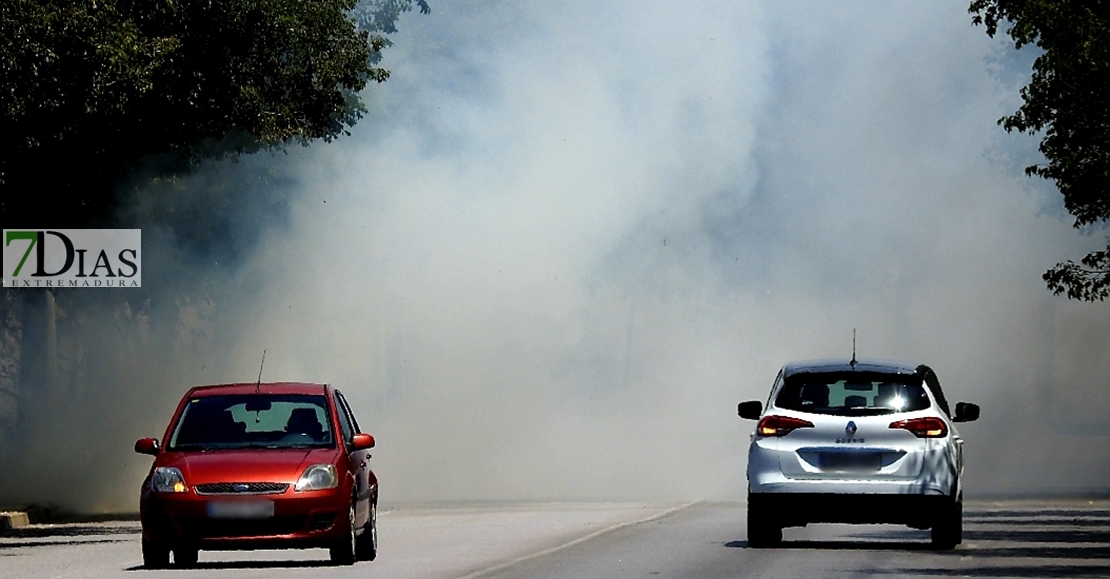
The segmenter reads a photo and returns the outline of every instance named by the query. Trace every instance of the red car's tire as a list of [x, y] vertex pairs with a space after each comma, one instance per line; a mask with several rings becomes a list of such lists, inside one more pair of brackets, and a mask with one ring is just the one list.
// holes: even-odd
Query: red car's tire
[[178, 567], [189, 568], [194, 567], [198, 561], [198, 549], [190, 547], [177, 547], [173, 549], [174, 564]]
[[347, 533], [343, 538], [339, 539], [330, 547], [329, 552], [331, 561], [338, 565], [352, 565], [356, 560], [356, 540], [355, 515], [355, 505], [353, 497], [349, 509], [345, 522], [347, 529]]
[[169, 562], [170, 550], [167, 546], [151, 542], [144, 538], [142, 541], [142, 554], [144, 567], [148, 569], [163, 569], [169, 567]]
[[356, 541], [356, 555], [358, 560], [363, 561], [373, 561], [376, 557], [378, 546], [376, 523], [376, 503], [371, 502], [369, 519], [361, 535], [359, 535]]

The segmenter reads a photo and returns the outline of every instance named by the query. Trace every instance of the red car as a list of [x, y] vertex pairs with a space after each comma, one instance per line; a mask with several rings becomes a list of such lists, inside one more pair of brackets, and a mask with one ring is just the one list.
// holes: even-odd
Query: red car
[[140, 504], [143, 562], [147, 568], [168, 567], [172, 551], [175, 565], [188, 567], [197, 563], [199, 550], [225, 550], [328, 547], [333, 563], [348, 565], [358, 560], [374, 560], [377, 550], [376, 513], [378, 482], [369, 465], [373, 436], [362, 433], [343, 395], [330, 385], [293, 383], [251, 383], [197, 387], [186, 392], [161, 440], [147, 438], [136, 441], [135, 452], [156, 456], [152, 468], [142, 486]]

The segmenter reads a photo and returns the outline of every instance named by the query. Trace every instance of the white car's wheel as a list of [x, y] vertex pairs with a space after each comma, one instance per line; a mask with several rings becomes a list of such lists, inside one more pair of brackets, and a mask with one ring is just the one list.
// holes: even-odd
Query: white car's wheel
[[748, 545], [752, 548], [766, 548], [778, 545], [782, 539], [782, 528], [771, 516], [757, 508], [753, 508], [749, 499], [747, 514], [748, 536]]
[[931, 530], [931, 541], [934, 548], [942, 550], [949, 550], [954, 548], [962, 542], [962, 501], [954, 500], [941, 511]]

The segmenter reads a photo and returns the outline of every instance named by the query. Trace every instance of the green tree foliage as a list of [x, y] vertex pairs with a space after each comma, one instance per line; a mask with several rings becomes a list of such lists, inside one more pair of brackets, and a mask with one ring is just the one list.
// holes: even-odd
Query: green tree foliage
[[[1026, 173], [1055, 181], [1064, 198], [1064, 206], [1075, 218], [1075, 228], [1104, 224], [1110, 220], [1110, 2], [1103, 0], [973, 0], [969, 8], [974, 23], [984, 25], [989, 36], [994, 36], [1003, 22], [1009, 23], [1007, 32], [1017, 49], [1032, 44], [1043, 51], [1035, 60], [1030, 82], [1020, 90], [1024, 104], [1014, 113], [998, 121], [1006, 130], [1043, 135], [1039, 148], [1047, 163], [1026, 167]], [[1071, 261], [1058, 264], [1042, 276], [1055, 294], [1065, 293], [1069, 298], [1093, 301], [1110, 298], [1110, 250], [1090, 253], [1077, 264]]]
[[424, 13], [430, 10], [425, 0], [230, 0], [3, 0], [0, 4], [0, 198], [4, 223], [78, 227], [104, 221], [115, 199], [116, 184], [143, 159], [158, 155], [169, 172], [193, 166], [197, 161], [341, 136], [365, 111], [358, 94], [370, 81], [384, 82], [389, 72], [377, 65], [398, 17], [416, 6]]

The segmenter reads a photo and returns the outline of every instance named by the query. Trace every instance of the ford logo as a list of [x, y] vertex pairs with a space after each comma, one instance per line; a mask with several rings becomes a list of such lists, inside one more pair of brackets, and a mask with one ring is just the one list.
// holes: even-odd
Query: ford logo
[[244, 492], [248, 490], [250, 488], [248, 484], [244, 484], [240, 483], [238, 484], [234, 484], [232, 489], [236, 492]]
[[845, 433], [850, 439], [856, 433], [857, 427], [854, 421], [849, 421], [845, 428]]

